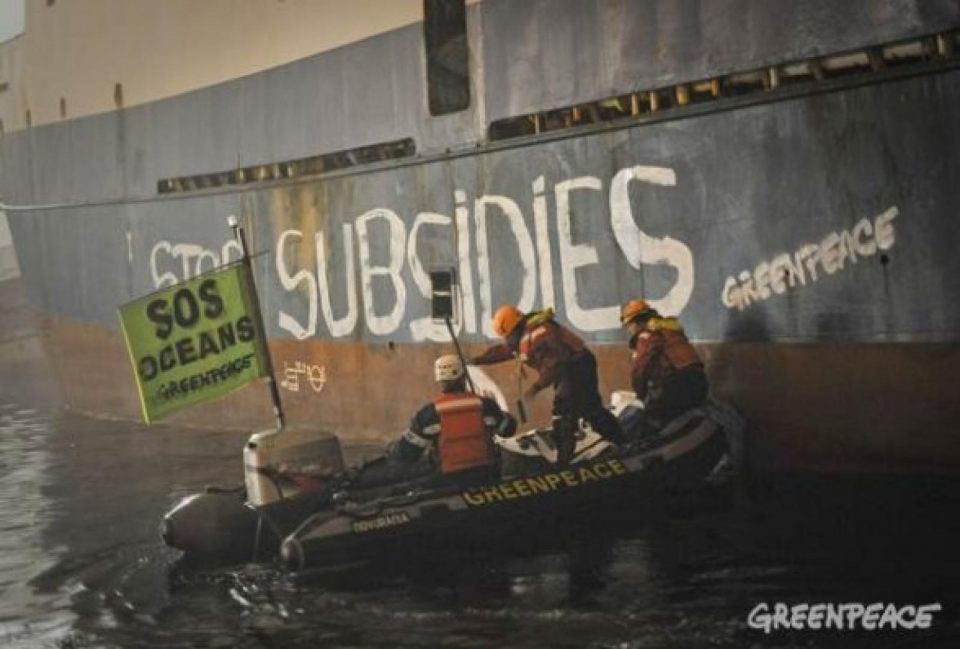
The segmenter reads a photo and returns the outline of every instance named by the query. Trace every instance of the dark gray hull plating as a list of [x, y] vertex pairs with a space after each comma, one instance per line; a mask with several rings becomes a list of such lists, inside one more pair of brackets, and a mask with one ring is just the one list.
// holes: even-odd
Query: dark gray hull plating
[[[485, 143], [485, 125], [493, 120], [622, 92], [946, 30], [960, 24], [957, 5], [948, 2], [804, 3], [794, 6], [794, 28], [778, 33], [766, 2], [736, 2], [720, 16], [706, 6], [680, 12], [672, 3], [564, 2], [509, 3], [493, 0], [472, 7], [468, 31], [476, 57], [475, 101], [466, 112], [437, 119], [422, 115], [419, 30], [408, 28], [271, 72], [131, 110], [11, 134], [3, 138], [3, 194], [6, 201], [51, 206], [9, 213], [28, 297], [56, 324], [53, 338], [66, 388], [78, 407], [132, 414], [133, 392], [116, 332], [118, 304], [237, 256], [224, 218], [235, 213], [249, 224], [266, 322], [293, 414], [360, 437], [381, 435], [387, 423], [404, 419], [430, 389], [421, 367], [448, 340], [444, 329], [429, 321], [427, 270], [454, 267], [462, 287], [457, 327], [467, 345], [487, 341], [492, 310], [509, 301], [529, 310], [549, 306], [599, 350], [604, 388], [625, 387], [627, 354], [616, 318], [619, 303], [642, 294], [667, 313], [679, 314], [689, 334], [713, 360], [714, 387], [772, 430], [816, 440], [812, 450], [782, 452], [784, 436], [775, 432], [777, 464], [896, 466], [904, 454], [888, 445], [898, 432], [875, 433], [878, 398], [900, 428], [919, 417], [933, 426], [955, 430], [960, 417], [948, 386], [958, 356], [960, 212], [960, 73], [951, 62], [896, 74], [708, 106], [495, 144]], [[182, 195], [154, 196], [156, 180], [344, 148], [399, 137], [413, 137], [419, 156], [319, 177]], [[806, 395], [837, 377], [851, 389], [843, 436], [884, 442], [838, 456], [829, 436], [810, 436], [795, 420], [835, 409], [831, 394], [771, 414], [772, 384]], [[912, 349], [941, 358], [920, 392], [893, 379]], [[937, 463], [960, 467], [960, 449], [944, 434], [910, 466]], [[843, 362], [795, 369], [825, 345], [838, 345]], [[766, 364], [767, 387], [742, 380], [761, 356]], [[373, 82], [363, 91], [344, 83], [318, 87], [348, 73]], [[103, 383], [90, 387], [91, 358], [105, 366]], [[646, 43], [654, 35], [665, 55], [653, 58]], [[409, 377], [408, 385], [385, 387], [398, 371]], [[338, 93], [347, 114], [324, 108]], [[359, 412], [384, 399], [392, 401], [379, 413]], [[731, 22], [734, 14], [748, 17], [742, 35]], [[493, 373], [510, 395], [509, 378]]]

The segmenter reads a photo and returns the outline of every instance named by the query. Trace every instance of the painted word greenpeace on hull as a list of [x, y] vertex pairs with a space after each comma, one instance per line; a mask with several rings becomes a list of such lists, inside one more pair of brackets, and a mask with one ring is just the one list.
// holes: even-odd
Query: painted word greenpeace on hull
[[612, 459], [580, 467], [573, 467], [559, 471], [518, 478], [486, 487], [471, 489], [461, 492], [464, 499], [470, 506], [483, 506], [496, 503], [554, 493], [561, 490], [577, 488], [595, 482], [613, 479], [627, 473], [627, 468], [618, 460]]
[[761, 262], [755, 269], [741, 271], [738, 276], [727, 276], [720, 301], [727, 307], [742, 310], [754, 302], [765, 301], [775, 294], [782, 294], [797, 287], [816, 282], [819, 278], [817, 268], [821, 268], [824, 274], [831, 275], [843, 270], [845, 263], [856, 264], [859, 257], [865, 258], [891, 248], [895, 242], [893, 222], [900, 210], [893, 206], [872, 219], [862, 218], [851, 228], [832, 232], [819, 242], [803, 244], [794, 253], [781, 253], [770, 260]]
[[147, 422], [194, 404], [221, 397], [266, 373], [263, 360], [264, 341], [255, 324], [256, 320], [251, 308], [249, 272], [243, 264], [232, 264], [220, 270], [202, 275], [126, 304], [120, 308], [120, 319], [140, 394], [144, 417]]

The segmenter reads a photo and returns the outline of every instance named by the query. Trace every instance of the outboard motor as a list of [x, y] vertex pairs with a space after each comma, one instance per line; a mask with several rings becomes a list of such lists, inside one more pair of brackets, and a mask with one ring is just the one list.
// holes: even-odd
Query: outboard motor
[[244, 472], [248, 503], [253, 506], [263, 506], [303, 492], [319, 489], [325, 480], [345, 467], [338, 437], [326, 432], [289, 429], [282, 432], [270, 430], [251, 435], [244, 449]]
[[296, 496], [317, 491], [322, 487], [326, 478], [341, 470], [344, 465], [339, 440], [331, 434], [321, 431], [289, 429], [279, 433], [271, 430], [253, 434], [244, 447], [244, 464], [245, 484], [231, 487], [208, 487], [202, 492], [185, 497], [165, 515], [161, 524], [161, 534], [167, 545], [179, 549], [189, 558], [215, 559], [219, 561], [250, 560], [259, 545], [259, 538], [263, 527], [262, 514], [265, 509], [283, 509], [297, 502]]

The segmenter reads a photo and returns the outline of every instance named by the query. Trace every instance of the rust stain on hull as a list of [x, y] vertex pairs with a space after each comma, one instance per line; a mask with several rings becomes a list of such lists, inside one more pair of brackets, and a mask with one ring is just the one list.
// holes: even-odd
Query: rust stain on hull
[[[960, 361], [960, 347], [950, 344], [827, 344], [727, 343], [698, 345], [707, 365], [713, 393], [741, 409], [749, 420], [748, 460], [759, 469], [809, 469], [827, 471], [960, 471], [960, 448], [953, 423], [960, 420], [960, 408], [952, 382], [953, 370]], [[346, 441], [388, 441], [398, 437], [418, 407], [435, 394], [431, 365], [437, 354], [450, 352], [449, 344], [376, 345], [315, 340], [275, 340], [270, 343], [288, 419], [294, 425], [319, 427], [339, 433]], [[44, 343], [61, 381], [62, 394], [71, 409], [138, 419], [139, 407], [129, 364], [120, 334], [102, 327], [46, 317]], [[269, 427], [272, 421], [266, 388], [253, 384], [223, 400], [171, 416], [168, 424], [245, 431]], [[625, 345], [596, 346], [602, 394], [628, 387], [629, 353]], [[516, 398], [515, 365], [506, 363], [483, 368], [498, 385], [512, 408]], [[549, 422], [551, 399], [549, 389], [526, 405], [531, 425]], [[478, 352], [483, 345], [466, 345], [467, 354]]]

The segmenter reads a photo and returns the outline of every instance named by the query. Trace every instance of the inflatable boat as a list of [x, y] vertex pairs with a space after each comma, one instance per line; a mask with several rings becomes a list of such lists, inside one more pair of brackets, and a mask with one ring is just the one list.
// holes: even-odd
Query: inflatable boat
[[327, 434], [260, 433], [252, 437], [245, 450], [245, 487], [210, 489], [183, 499], [164, 518], [161, 531], [167, 544], [182, 551], [186, 560], [255, 561], [275, 559], [278, 554], [287, 569], [300, 571], [361, 564], [405, 547], [421, 550], [480, 547], [593, 516], [597, 513], [637, 506], [668, 493], [699, 485], [718, 466], [729, 448], [728, 438], [742, 431], [743, 421], [733, 409], [714, 400], [681, 415], [656, 432], [636, 433], [642, 404], [620, 394], [612, 407], [632, 441], [620, 449], [612, 446], [582, 420], [572, 461], [560, 466], [551, 430], [533, 430], [508, 438], [497, 438], [502, 463], [498, 474], [467, 484], [451, 483], [426, 462], [418, 468], [393, 462], [389, 454], [345, 472], [337, 438]]

